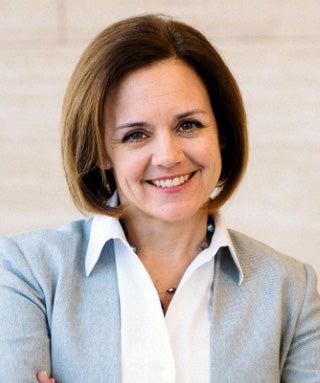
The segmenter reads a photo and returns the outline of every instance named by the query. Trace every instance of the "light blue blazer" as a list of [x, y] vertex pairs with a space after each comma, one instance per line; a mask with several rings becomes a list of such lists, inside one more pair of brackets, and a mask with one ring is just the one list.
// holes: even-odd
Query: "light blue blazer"
[[[108, 242], [103, 249], [98, 263], [89, 277], [85, 276], [85, 255], [89, 237], [91, 220], [82, 220], [71, 224], [58, 231], [44, 230], [0, 238], [0, 383], [34, 383], [36, 371], [43, 369], [52, 374], [59, 383], [120, 383], [120, 315], [114, 251], [112, 241]], [[316, 383], [320, 383], [320, 299], [318, 293], [315, 273], [310, 267], [280, 254], [260, 243], [232, 230], [230, 234], [243, 272], [242, 284], [239, 270], [227, 248], [221, 248], [217, 255], [213, 285], [213, 315], [211, 333], [211, 382], [218, 383]]]

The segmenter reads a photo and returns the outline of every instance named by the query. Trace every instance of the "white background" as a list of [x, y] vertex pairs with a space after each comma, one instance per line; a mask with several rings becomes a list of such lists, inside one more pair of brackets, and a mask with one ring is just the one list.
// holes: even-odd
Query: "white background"
[[320, 203], [319, 199], [320, 173], [320, 2], [316, 0], [270, 0], [266, 1], [250, 0], [207, 1], [175, 0], [130, 0], [122, 1], [82, 0], [0, 0], [0, 234], [42, 227], [56, 227], [81, 216], [73, 206], [66, 187], [60, 159], [60, 109], [68, 79], [83, 49], [99, 31], [110, 23], [126, 16], [148, 12], [167, 13], [191, 24], [206, 34], [223, 56], [233, 72], [241, 88], [247, 109], [250, 137], [250, 161], [246, 176], [237, 193], [224, 209], [228, 226], [246, 233], [294, 257], [311, 263], [320, 275]]

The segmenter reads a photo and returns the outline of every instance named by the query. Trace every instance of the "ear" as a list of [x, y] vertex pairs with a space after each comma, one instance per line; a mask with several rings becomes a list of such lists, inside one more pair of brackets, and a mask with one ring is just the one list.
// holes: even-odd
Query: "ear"
[[224, 135], [219, 135], [219, 146], [220, 150], [223, 150], [227, 145], [227, 141]]
[[113, 165], [110, 159], [108, 158], [104, 158], [102, 161], [102, 163], [99, 163], [98, 166], [100, 169], [107, 170], [111, 170], [113, 167]]
[[104, 162], [104, 169], [107, 170], [111, 170], [113, 167], [113, 165], [110, 159], [106, 159]]
[[220, 148], [221, 152], [226, 146], [226, 143], [224, 142], [220, 142], [220, 146], [219, 144]]

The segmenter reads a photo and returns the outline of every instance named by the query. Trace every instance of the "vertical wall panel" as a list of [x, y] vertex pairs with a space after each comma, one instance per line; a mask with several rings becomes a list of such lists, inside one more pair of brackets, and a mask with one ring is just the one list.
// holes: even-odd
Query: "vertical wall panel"
[[55, 227], [81, 215], [73, 207], [65, 183], [61, 164], [59, 142], [61, 105], [67, 81], [82, 50], [96, 33], [111, 22], [130, 15], [151, 12], [167, 13], [192, 24], [208, 35], [232, 69], [243, 93], [247, 110], [250, 136], [250, 160], [247, 175], [237, 193], [224, 209], [229, 225], [261, 240], [299, 259], [309, 261], [320, 273], [320, 260], [317, 255], [320, 247], [320, 203], [319, 199], [320, 175], [319, 171], [320, 155], [320, 71], [320, 2], [315, 0], [300, 1], [272, 0], [266, 2], [231, 0], [227, 2], [206, 0], [195, 1], [147, 0], [114, 1], [108, 0], [0, 0], [0, 209], [1, 213], [0, 234], [46, 226]]

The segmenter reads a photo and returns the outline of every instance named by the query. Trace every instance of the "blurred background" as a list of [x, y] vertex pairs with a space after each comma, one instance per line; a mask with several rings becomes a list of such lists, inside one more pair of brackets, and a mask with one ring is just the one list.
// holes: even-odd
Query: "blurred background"
[[188, 0], [117, 0], [0, 0], [0, 234], [46, 227], [54, 228], [82, 216], [76, 211], [68, 194], [60, 158], [60, 111], [67, 82], [82, 51], [99, 31], [112, 22], [128, 16], [149, 12], [166, 13], [190, 24], [201, 30], [217, 48], [233, 72], [241, 88], [247, 110], [250, 140], [250, 162], [245, 178], [237, 193], [223, 209], [228, 226], [248, 234], [289, 255], [312, 264], [320, 277], [320, 170], [320, 0], [231, 0], [225, 1], [203, 0], [192, 1]]

